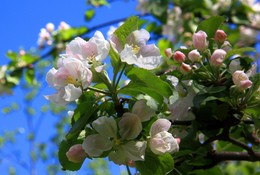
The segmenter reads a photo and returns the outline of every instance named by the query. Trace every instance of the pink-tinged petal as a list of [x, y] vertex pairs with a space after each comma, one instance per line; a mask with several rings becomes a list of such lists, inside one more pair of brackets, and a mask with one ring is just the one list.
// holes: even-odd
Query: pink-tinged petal
[[134, 105], [132, 109], [132, 113], [136, 114], [140, 119], [141, 121], [142, 122], [150, 120], [150, 119], [154, 114], [155, 116], [155, 111], [148, 106], [147, 107], [146, 100], [140, 100], [138, 101], [134, 104]]
[[150, 129], [150, 134], [152, 137], [158, 133], [163, 131], [167, 131], [169, 130], [171, 126], [171, 122], [169, 120], [165, 119], [157, 119], [152, 125]]
[[52, 103], [62, 106], [68, 105], [66, 104], [70, 103], [63, 98], [63, 97], [65, 93], [65, 92], [64, 88], [61, 88], [58, 92], [52, 95], [48, 95], [44, 96], [48, 101], [49, 99]]
[[159, 133], [158, 133], [151, 138], [149, 144], [150, 148], [152, 152], [158, 155], [161, 155], [167, 153], [173, 153], [178, 151], [179, 150], [179, 146], [177, 140], [173, 137], [171, 133], [168, 133], [167, 131], [163, 131]]
[[54, 87], [55, 87], [56, 82], [54, 81], [56, 80], [55, 75], [57, 71], [55, 68], [50, 69], [47, 73], [46, 78], [47, 83], [51, 86]]
[[63, 99], [70, 102], [73, 101], [77, 100], [81, 95], [82, 93], [82, 91], [80, 87], [75, 87], [74, 85], [70, 84], [68, 84], [68, 85], [64, 87], [65, 91], [65, 93], [63, 97]]
[[83, 149], [81, 144], [77, 144], [75, 145], [74, 145], [71, 147], [70, 148], [66, 153], [66, 155], [69, 161], [73, 162], [74, 163], [79, 163], [84, 161], [87, 156], [86, 152], [83, 150], [85, 149]]
[[110, 48], [109, 42], [105, 40], [104, 36], [103, 35], [100, 31], [96, 31], [94, 35], [89, 41], [95, 43], [95, 46], [96, 44], [98, 54], [96, 56], [96, 60], [101, 62], [102, 61], [106, 58], [109, 52]]
[[99, 134], [95, 134], [87, 136], [85, 140], [83, 141], [82, 146], [85, 151], [89, 156], [93, 157], [97, 157], [101, 155], [104, 151], [107, 151], [111, 149], [112, 147], [112, 143], [109, 138], [103, 136]]
[[140, 118], [136, 115], [132, 113], [126, 112], [128, 113], [124, 113], [121, 120], [120, 120], [118, 124], [119, 128], [119, 132], [121, 137], [126, 140], [129, 140], [134, 139], [139, 135], [142, 130], [142, 126]]
[[101, 135], [107, 137], [116, 138], [117, 136], [117, 125], [116, 121], [112, 118], [110, 118], [103, 116], [104, 117], [100, 117], [94, 121], [93, 121], [92, 125], [95, 130]]
[[76, 38], [69, 43], [66, 47], [66, 53], [78, 59], [82, 60], [82, 56], [86, 56], [86, 53], [84, 53], [83, 47], [85, 47], [87, 43], [86, 41], [79, 37]]
[[127, 38], [126, 41], [127, 44], [132, 45], [136, 45], [140, 47], [146, 45], [146, 42], [149, 40], [150, 36], [149, 32], [148, 32], [144, 29], [140, 29], [142, 30], [137, 30], [133, 31]]
[[123, 49], [123, 47], [119, 39], [118, 40], [118, 36], [117, 38], [114, 34], [112, 34], [110, 39], [110, 43], [113, 48], [117, 53], [121, 53]]

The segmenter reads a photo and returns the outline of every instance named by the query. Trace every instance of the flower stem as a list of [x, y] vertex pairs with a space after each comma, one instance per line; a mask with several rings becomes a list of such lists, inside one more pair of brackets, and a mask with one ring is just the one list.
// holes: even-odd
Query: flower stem
[[130, 169], [128, 165], [126, 165], [127, 170], [128, 174], [129, 175], [131, 175], [131, 173]]
[[97, 92], [108, 95], [111, 95], [111, 93], [97, 88], [89, 86], [88, 88], [89, 90], [93, 90], [93, 91]]
[[126, 67], [126, 63], [125, 63], [123, 68], [120, 73], [115, 85], [115, 89], [116, 89], [118, 85], [124, 71]]

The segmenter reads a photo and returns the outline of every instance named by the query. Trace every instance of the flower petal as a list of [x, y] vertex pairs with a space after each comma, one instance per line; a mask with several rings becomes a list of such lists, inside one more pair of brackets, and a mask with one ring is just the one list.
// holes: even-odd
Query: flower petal
[[154, 114], [155, 116], [155, 111], [148, 106], [147, 107], [146, 100], [142, 99], [143, 100], [138, 100], [134, 105], [132, 109], [132, 113], [136, 114], [140, 119], [141, 121], [142, 122], [150, 120], [150, 119]]
[[82, 91], [80, 87], [76, 87], [72, 84], [68, 84], [68, 85], [64, 87], [65, 92], [64, 97], [63, 95], [64, 100], [69, 101], [74, 101], [80, 97], [82, 93]]
[[94, 134], [86, 137], [86, 138], [82, 144], [82, 146], [85, 151], [89, 156], [93, 157], [97, 157], [101, 155], [104, 151], [107, 151], [111, 149], [112, 147], [112, 143], [109, 138], [103, 136], [99, 134]]
[[104, 116], [102, 117], [100, 117], [94, 121], [93, 121], [92, 125], [95, 130], [101, 135], [107, 137], [109, 137], [116, 138], [117, 134], [117, 126], [116, 122], [113, 118], [109, 118]]
[[119, 132], [122, 138], [127, 140], [134, 139], [139, 135], [142, 130], [142, 126], [140, 118], [136, 115], [132, 113], [126, 112], [128, 113], [124, 113], [121, 120], [120, 120], [118, 124], [119, 128]]
[[169, 120], [165, 119], [159, 119], [155, 121], [152, 125], [150, 129], [150, 134], [152, 137], [158, 133], [163, 131], [167, 131], [169, 130], [171, 126], [171, 122]]

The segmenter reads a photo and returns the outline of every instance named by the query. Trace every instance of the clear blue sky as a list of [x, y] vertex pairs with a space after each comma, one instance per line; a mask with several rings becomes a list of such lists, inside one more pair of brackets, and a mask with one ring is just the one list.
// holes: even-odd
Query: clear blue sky
[[[0, 20], [1, 24], [0, 31], [1, 36], [0, 39], [1, 43], [0, 50], [0, 65], [4, 65], [10, 61], [5, 57], [5, 53], [9, 50], [18, 51], [20, 47], [27, 50], [33, 47], [37, 48], [37, 40], [40, 29], [44, 27], [48, 22], [52, 22], [57, 27], [62, 20], [73, 26], [78, 26], [85, 25], [91, 27], [111, 20], [118, 19], [139, 13], [135, 10], [137, 1], [132, 1], [125, 3], [121, 1], [112, 3], [111, 7], [105, 7], [98, 9], [95, 17], [93, 21], [89, 22], [84, 21], [84, 13], [88, 8], [86, 5], [86, 0], [82, 0], [78, 1], [74, 0], [25, 0], [21, 1], [17, 0], [1, 0], [0, 11]], [[16, 143], [14, 147], [12, 144], [5, 145], [4, 150], [0, 151], [0, 175], [7, 175], [9, 165], [14, 166], [18, 175], [24, 175], [29, 173], [21, 166], [23, 162], [28, 163], [28, 154], [29, 146], [25, 141], [28, 134], [28, 125], [24, 109], [24, 94], [21, 88], [15, 88], [13, 96], [0, 96], [0, 110], [14, 102], [19, 103], [19, 110], [6, 115], [0, 114], [0, 135], [7, 131], [13, 131], [18, 128], [20, 128], [20, 132], [15, 139]], [[36, 140], [47, 141], [54, 133], [54, 125], [58, 120], [58, 118], [54, 116], [41, 116], [37, 115], [37, 117], [44, 117]], [[43, 97], [46, 93], [50, 93], [47, 86], [42, 93], [37, 96], [36, 102], [32, 105], [33, 107], [48, 103]], [[46, 171], [44, 164], [37, 164], [36, 170], [36, 174], [42, 175], [42, 171]], [[107, 27], [103, 31], [106, 36]], [[119, 171], [118, 167], [113, 171]]]

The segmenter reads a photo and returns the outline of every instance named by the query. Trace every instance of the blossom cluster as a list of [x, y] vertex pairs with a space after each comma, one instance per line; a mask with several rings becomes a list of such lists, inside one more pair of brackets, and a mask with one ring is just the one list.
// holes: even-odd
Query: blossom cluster
[[40, 48], [44, 47], [46, 43], [49, 47], [50, 46], [53, 44], [53, 34], [54, 36], [57, 32], [71, 28], [70, 27], [70, 25], [63, 21], [59, 24], [57, 31], [56, 29], [55, 31], [55, 27], [53, 23], [47, 23], [44, 29], [43, 27], [40, 31], [37, 43], [39, 47]]
[[[93, 80], [94, 74], [100, 74], [105, 75], [104, 71], [105, 65], [104, 60], [108, 55], [111, 48], [120, 58], [122, 64], [135, 65], [141, 68], [149, 70], [155, 69], [162, 64], [163, 58], [160, 54], [160, 50], [153, 44], [147, 44], [150, 35], [145, 29], [132, 31], [126, 38], [126, 42], [123, 46], [118, 37], [112, 33], [108, 42], [104, 37], [100, 31], [95, 32], [94, 36], [87, 41], [78, 37], [66, 45], [66, 53], [61, 55], [57, 62], [57, 68], [53, 68], [48, 71], [46, 78], [49, 85], [57, 90], [56, 94], [45, 96], [46, 98], [56, 104], [62, 105], [66, 105], [71, 102], [77, 101], [83, 93], [87, 93], [92, 90], [95, 83]], [[121, 116], [116, 116], [102, 115], [90, 123], [85, 126], [89, 132], [82, 141], [82, 144], [76, 144], [71, 147], [66, 154], [69, 160], [76, 163], [81, 162], [87, 157], [91, 158], [108, 156], [110, 160], [118, 164], [127, 164], [134, 161], [140, 161], [144, 160], [146, 151], [151, 150], [154, 154], [161, 155], [168, 153], [173, 153], [179, 150], [179, 140], [173, 137], [169, 130], [171, 126], [171, 122], [166, 119], [160, 118], [152, 122], [149, 133], [144, 135], [143, 122], [149, 122], [152, 118], [156, 118], [156, 111], [147, 105], [147, 101], [143, 99], [136, 101], [133, 106], [129, 110], [124, 112]]]
[[214, 49], [210, 52], [209, 45], [210, 39], [204, 31], [200, 30], [194, 33], [192, 39], [192, 48], [187, 48], [185, 47], [181, 49], [174, 52], [169, 48], [165, 50], [165, 55], [171, 59], [176, 63], [174, 68], [182, 74], [182, 76], [178, 78], [170, 76], [167, 77], [174, 85], [179, 95], [178, 99], [173, 101], [169, 108], [172, 114], [171, 120], [187, 120], [194, 119], [194, 116], [190, 110], [193, 106], [193, 100], [196, 94], [196, 89], [192, 88], [192, 84], [196, 83], [201, 84], [208, 86], [223, 86], [227, 82], [227, 78], [230, 74], [233, 85], [229, 87], [231, 91], [233, 89], [239, 93], [244, 93], [247, 89], [251, 88], [253, 84], [249, 77], [256, 73], [256, 65], [252, 65], [250, 69], [245, 72], [244, 68], [240, 64], [240, 55], [235, 55], [230, 58], [226, 54], [232, 49], [231, 46], [227, 40], [227, 35], [224, 31], [219, 29], [215, 33], [213, 40]]

